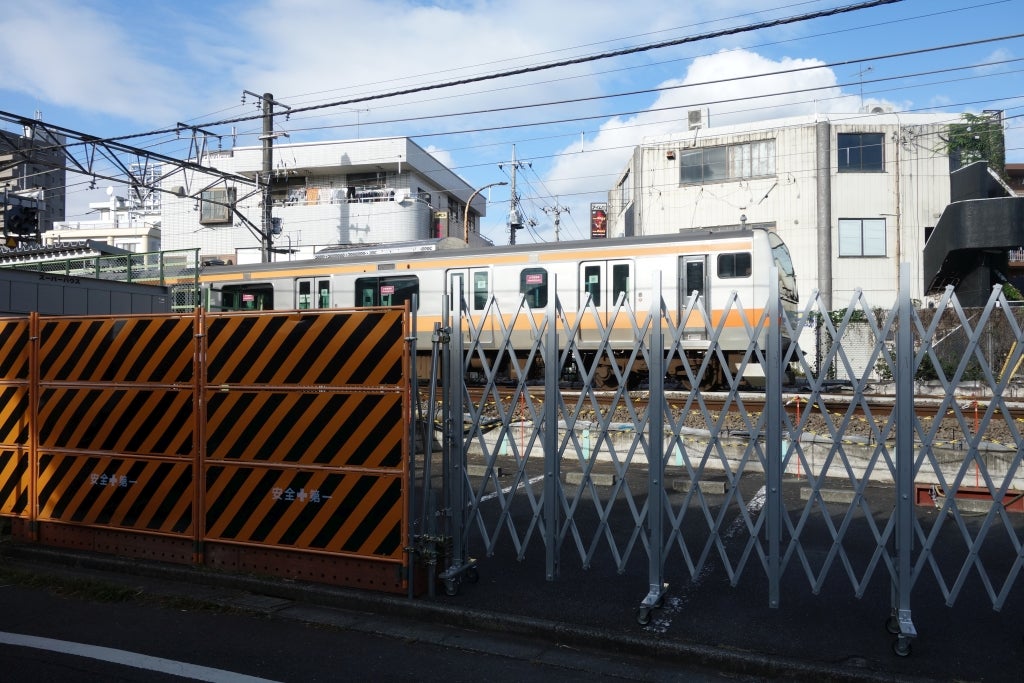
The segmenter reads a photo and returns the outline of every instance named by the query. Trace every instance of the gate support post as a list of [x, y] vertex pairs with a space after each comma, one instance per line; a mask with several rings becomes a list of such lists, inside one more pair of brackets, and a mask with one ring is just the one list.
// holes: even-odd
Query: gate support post
[[896, 471], [895, 534], [895, 558], [896, 576], [894, 580], [889, 630], [898, 636], [893, 650], [902, 657], [910, 654], [910, 639], [917, 636], [911, 616], [910, 595], [913, 583], [911, 569], [913, 543], [914, 505], [913, 495], [914, 485], [913, 465], [914, 461], [914, 397], [913, 386], [914, 354], [912, 334], [912, 315], [910, 291], [910, 264], [902, 263], [900, 269], [896, 347], [896, 405], [896, 433], [894, 458]]
[[549, 285], [545, 320], [547, 327], [544, 337], [545, 389], [542, 441], [545, 463], [544, 498], [544, 522], [546, 554], [546, 577], [550, 582], [558, 577], [560, 556], [559, 539], [561, 500], [560, 491], [561, 477], [560, 466], [561, 454], [558, 447], [558, 406], [560, 402], [559, 379], [561, 366], [558, 339], [558, 321], [557, 278], [552, 274]]
[[466, 458], [463, 419], [464, 410], [463, 405], [464, 364], [463, 335], [464, 302], [460, 293], [454, 292], [451, 301], [451, 325], [449, 329], [447, 351], [443, 354], [444, 398], [443, 421], [443, 450], [445, 491], [445, 511], [450, 523], [449, 527], [452, 543], [451, 561], [449, 567], [438, 577], [445, 582], [446, 592], [450, 595], [456, 594], [464, 572], [471, 567], [475, 572], [475, 561], [466, 557], [466, 521], [468, 498], [466, 491]]
[[[664, 449], [665, 430], [664, 425], [664, 343], [661, 312], [662, 302], [662, 282], [660, 270], [652, 273], [652, 290], [650, 316], [650, 342], [648, 352], [649, 386], [648, 409], [648, 508], [649, 548], [649, 591], [637, 611], [637, 621], [642, 624], [649, 623], [651, 610], [660, 606], [668, 586], [664, 581], [664, 475], [665, 468]], [[643, 340], [637, 339], [636, 343], [642, 346]]]
[[782, 498], [782, 472], [783, 468], [782, 437], [782, 388], [781, 317], [783, 313], [780, 296], [778, 269], [773, 266], [769, 272], [769, 296], [766, 308], [768, 312], [765, 361], [767, 365], [766, 374], [765, 408], [766, 498], [767, 565], [769, 585], [769, 607], [778, 608], [780, 603], [781, 562], [780, 555], [782, 518], [783, 511]]

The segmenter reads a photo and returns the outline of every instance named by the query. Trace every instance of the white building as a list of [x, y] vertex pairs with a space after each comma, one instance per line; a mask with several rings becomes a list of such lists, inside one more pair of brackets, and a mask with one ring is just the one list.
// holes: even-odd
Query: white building
[[830, 309], [845, 308], [859, 287], [872, 307], [889, 307], [896, 299], [899, 262], [911, 264], [912, 297], [922, 300], [922, 253], [924, 242], [950, 200], [950, 159], [941, 136], [961, 118], [954, 114], [875, 113], [788, 118], [727, 127], [705, 127], [701, 116], [688, 131], [642, 142], [609, 195], [608, 236], [656, 234], [720, 226], [761, 225], [773, 228], [791, 249], [802, 301], [817, 289]]
[[[488, 243], [479, 234], [479, 218], [485, 214], [485, 197], [473, 196], [466, 229], [466, 202], [475, 194], [473, 188], [407, 137], [342, 141], [272, 144], [270, 192], [274, 230], [272, 260], [310, 258], [327, 247], [421, 240], [442, 237], [466, 239], [475, 245]], [[261, 245], [263, 189], [257, 186], [257, 176], [262, 176], [264, 147], [260, 145], [210, 152], [200, 162], [225, 173], [253, 179], [251, 183], [220, 179], [188, 169], [163, 178], [163, 250], [199, 247], [201, 260], [217, 259], [235, 263], [259, 262], [263, 256]]]
[[161, 251], [161, 218], [159, 206], [148, 206], [114, 194], [113, 188], [108, 188], [108, 201], [89, 203], [89, 209], [97, 213], [97, 218], [84, 221], [63, 221], [55, 223], [53, 229], [42, 233], [43, 245], [47, 247], [79, 243], [87, 241], [102, 243], [120, 250], [137, 253], [148, 253]]

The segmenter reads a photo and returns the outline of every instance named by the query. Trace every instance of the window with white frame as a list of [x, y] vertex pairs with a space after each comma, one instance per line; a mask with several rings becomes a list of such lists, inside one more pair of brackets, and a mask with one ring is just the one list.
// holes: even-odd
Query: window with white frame
[[685, 184], [695, 184], [736, 180], [775, 175], [775, 139], [687, 150], [683, 151], [680, 158], [680, 183]]
[[839, 219], [839, 257], [882, 256], [886, 256], [886, 224], [884, 218], [874, 218], [870, 219]]

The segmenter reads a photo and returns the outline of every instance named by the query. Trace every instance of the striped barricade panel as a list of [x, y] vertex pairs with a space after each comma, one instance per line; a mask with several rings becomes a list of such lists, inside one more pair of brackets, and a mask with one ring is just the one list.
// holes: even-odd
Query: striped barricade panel
[[40, 323], [40, 382], [84, 382], [167, 384], [191, 383], [194, 375], [194, 319], [186, 316], [140, 316], [128, 318], [43, 318]]
[[27, 318], [0, 319], [0, 515], [24, 515], [28, 513], [29, 498], [30, 394], [30, 323]]
[[403, 381], [403, 313], [392, 309], [309, 312], [289, 314], [224, 314], [207, 316], [207, 385], [226, 385], [275, 386], [294, 385], [336, 387], [346, 385], [362, 386], [397, 385]]
[[376, 472], [341, 472], [333, 470], [255, 466], [209, 465], [205, 473], [207, 506], [205, 535], [208, 539], [356, 555], [363, 557], [396, 560], [403, 560], [403, 479], [401, 475]]
[[193, 455], [194, 413], [193, 394], [191, 390], [159, 387], [101, 388], [96, 386], [52, 385], [40, 389], [38, 420], [40, 448], [82, 451], [93, 453], [113, 453], [119, 455], [147, 455], [189, 457]]
[[30, 322], [26, 319], [0, 319], [0, 381], [9, 382], [28, 382], [29, 378], [30, 358], [29, 352], [30, 336]]
[[184, 536], [194, 532], [196, 434], [195, 399], [195, 320], [185, 316], [135, 316], [131, 317], [41, 318], [39, 325], [39, 382], [37, 398], [38, 470], [38, 520]]
[[39, 469], [39, 519], [84, 525], [105, 526], [174, 534], [188, 534], [192, 524], [192, 463], [162, 460], [41, 452]]
[[209, 391], [207, 398], [207, 459], [213, 460], [247, 461], [342, 467], [402, 468], [403, 404], [400, 393], [368, 393], [356, 391], [337, 391], [317, 393], [249, 390]]
[[28, 451], [22, 448], [5, 446], [0, 446], [0, 514], [7, 515], [24, 515], [28, 513], [29, 489]]
[[362, 309], [356, 310], [209, 316], [207, 320], [205, 419], [206, 453], [204, 510], [206, 539], [271, 548], [338, 553], [380, 560], [403, 561], [406, 496], [406, 449], [405, 316], [396, 309]]

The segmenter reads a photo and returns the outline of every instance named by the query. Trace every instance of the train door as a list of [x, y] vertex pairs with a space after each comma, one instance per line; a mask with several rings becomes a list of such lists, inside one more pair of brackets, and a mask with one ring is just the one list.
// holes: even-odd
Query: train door
[[[594, 329], [592, 314], [596, 310], [605, 326], [610, 316], [615, 311], [621, 297], [624, 307], [635, 311], [634, 290], [634, 267], [632, 261], [622, 260], [609, 260], [607, 261], [584, 261], [579, 264], [579, 274], [578, 309], [583, 318], [580, 328], [581, 337], [585, 339], [590, 336], [596, 337], [600, 334]], [[612, 333], [612, 339], [621, 341], [620, 337], [627, 340], [632, 340], [633, 336], [632, 326], [621, 316]]]
[[686, 339], [706, 339], [707, 335], [703, 319], [698, 311], [702, 308], [706, 313], [710, 313], [707, 271], [707, 255], [689, 255], [680, 257], [679, 270], [679, 288], [678, 292], [679, 312], [680, 317], [691, 305], [691, 301], [696, 297], [696, 302], [692, 304], [692, 312], [685, 325]]
[[[460, 296], [474, 322], [479, 328], [481, 343], [489, 344], [493, 343], [493, 327], [490, 314], [486, 320], [481, 319], [487, 310], [493, 291], [492, 272], [486, 268], [473, 268], [448, 270], [448, 292], [455, 296]], [[468, 332], [465, 341], [469, 341]]]
[[302, 309], [331, 308], [330, 279], [301, 278], [296, 281], [296, 309]]

